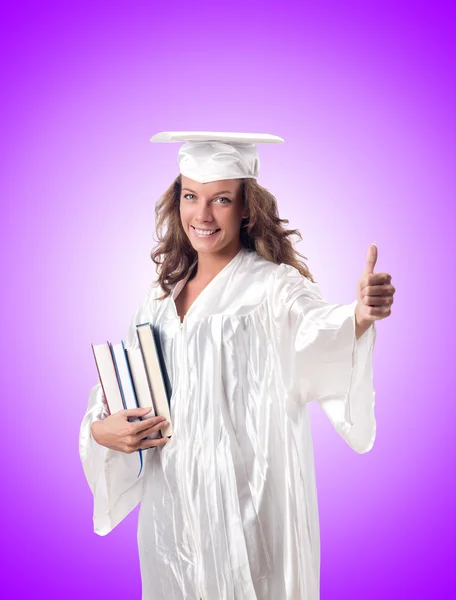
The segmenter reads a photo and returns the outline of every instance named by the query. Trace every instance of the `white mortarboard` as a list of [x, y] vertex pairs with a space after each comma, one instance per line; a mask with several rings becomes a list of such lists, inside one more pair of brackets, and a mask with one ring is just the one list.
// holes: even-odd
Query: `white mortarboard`
[[245, 178], [257, 178], [259, 170], [259, 158], [256, 143], [283, 143], [283, 139], [277, 136], [266, 134], [259, 134], [216, 132], [161, 132], [150, 138], [150, 142], [161, 143], [186, 142], [179, 148], [178, 161], [181, 174], [201, 183], [206, 183], [219, 180]]

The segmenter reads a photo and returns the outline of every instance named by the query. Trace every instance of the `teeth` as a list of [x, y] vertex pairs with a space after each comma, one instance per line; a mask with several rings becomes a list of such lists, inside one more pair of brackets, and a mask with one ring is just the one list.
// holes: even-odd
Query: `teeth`
[[199, 235], [206, 236], [211, 235], [217, 231], [216, 229], [208, 231], [209, 230], [199, 230], [195, 228], [196, 233]]

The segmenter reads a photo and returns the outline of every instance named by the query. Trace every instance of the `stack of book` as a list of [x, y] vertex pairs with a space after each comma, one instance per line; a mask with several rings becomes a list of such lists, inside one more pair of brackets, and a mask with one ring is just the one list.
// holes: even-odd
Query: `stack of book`
[[[108, 406], [111, 415], [123, 409], [153, 408], [143, 419], [147, 419], [156, 416], [164, 416], [169, 424], [161, 430], [151, 434], [148, 439], [154, 439], [161, 436], [169, 438], [172, 434], [172, 427], [169, 406], [170, 391], [167, 382], [165, 367], [160, 351], [159, 342], [150, 323], [144, 323], [136, 326], [136, 332], [138, 337], [139, 347], [130, 349], [126, 348], [123, 341], [114, 345], [109, 342], [103, 344], [91, 345], [100, 381]], [[135, 418], [135, 422], [141, 419]]]

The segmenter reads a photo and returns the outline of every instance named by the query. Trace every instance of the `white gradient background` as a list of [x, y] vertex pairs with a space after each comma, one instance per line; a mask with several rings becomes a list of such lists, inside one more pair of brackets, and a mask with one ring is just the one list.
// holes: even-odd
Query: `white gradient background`
[[391, 318], [378, 322], [374, 367], [378, 437], [372, 452], [358, 456], [339, 438], [317, 406], [311, 405], [322, 537], [321, 600], [450, 598], [454, 592], [455, 534], [454, 420], [455, 415], [454, 304], [455, 164], [453, 18], [449, 3], [431, 2], [300, 2], [224, 3], [172, 2], [23, 3], [2, 12], [2, 126], [1, 193], [3, 482], [2, 505], [3, 562], [0, 589], [5, 598], [82, 598], [139, 599], [141, 586], [136, 541], [137, 509], [105, 539], [92, 533], [92, 498], [78, 459], [78, 435], [90, 388], [98, 381], [89, 343], [123, 338], [132, 315], [155, 273], [149, 254], [153, 244], [155, 202], [177, 174], [177, 145], [151, 145], [147, 138], [161, 130], [216, 130], [266, 132], [283, 136], [286, 144], [261, 147], [260, 183], [277, 196], [281, 215], [302, 232], [303, 241], [297, 245], [330, 302], [352, 303], [370, 242], [379, 245], [378, 271], [390, 272], [397, 291]]

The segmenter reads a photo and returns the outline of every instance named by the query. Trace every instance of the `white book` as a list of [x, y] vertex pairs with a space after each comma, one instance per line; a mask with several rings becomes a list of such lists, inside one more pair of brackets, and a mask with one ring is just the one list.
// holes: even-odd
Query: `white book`
[[[137, 347], [138, 348], [126, 349], [127, 358], [130, 369], [134, 387], [136, 394], [136, 399], [140, 408], [148, 408], [152, 407], [151, 411], [142, 417], [143, 421], [156, 416], [151, 393], [149, 387], [148, 379], [142, 355], [141, 349]], [[146, 437], [149, 439], [156, 439], [160, 437], [160, 431], [157, 431]]]
[[108, 407], [110, 414], [114, 414], [124, 409], [122, 397], [110, 348], [108, 341], [104, 344], [91, 345], [98, 372], [99, 378]]
[[172, 435], [172, 426], [167, 393], [152, 329], [150, 323], [144, 323], [136, 326], [137, 333], [146, 371], [155, 409], [156, 415], [165, 417], [170, 424], [161, 430], [163, 437], [168, 437]]

